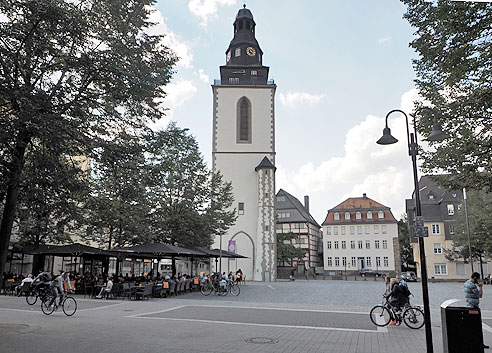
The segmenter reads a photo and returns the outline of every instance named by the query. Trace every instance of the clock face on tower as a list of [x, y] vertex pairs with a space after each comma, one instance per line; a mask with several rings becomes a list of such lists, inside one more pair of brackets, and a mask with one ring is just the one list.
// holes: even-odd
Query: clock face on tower
[[254, 48], [253, 47], [249, 47], [246, 49], [246, 53], [250, 56], [255, 56], [256, 52]]
[[226, 56], [227, 62], [229, 62], [231, 58], [231, 53], [232, 52], [228, 51]]

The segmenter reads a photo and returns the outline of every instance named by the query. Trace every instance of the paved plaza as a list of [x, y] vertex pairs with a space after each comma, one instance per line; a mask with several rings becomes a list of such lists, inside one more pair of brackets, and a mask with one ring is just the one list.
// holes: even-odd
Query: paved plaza
[[[73, 317], [66, 317], [60, 310], [47, 317], [41, 312], [39, 304], [28, 306], [24, 298], [5, 296], [0, 296], [0, 348], [2, 352], [57, 352], [66, 350], [72, 353], [85, 352], [318, 352], [425, 352], [425, 329], [413, 330], [405, 326], [379, 328], [371, 324], [368, 313], [371, 307], [380, 302], [384, 284], [372, 280], [365, 281], [305, 281], [266, 283], [249, 283], [241, 287], [240, 297], [203, 296], [199, 293], [191, 293], [171, 299], [154, 298], [147, 301], [97, 300], [76, 296], [79, 308]], [[462, 299], [462, 283], [429, 283], [433, 334], [435, 352], [442, 352], [442, 342], [439, 304], [448, 298]], [[487, 344], [492, 345], [492, 294], [492, 286], [486, 286], [483, 304], [484, 339]], [[421, 304], [420, 283], [410, 283], [410, 289], [415, 294], [414, 303]]]

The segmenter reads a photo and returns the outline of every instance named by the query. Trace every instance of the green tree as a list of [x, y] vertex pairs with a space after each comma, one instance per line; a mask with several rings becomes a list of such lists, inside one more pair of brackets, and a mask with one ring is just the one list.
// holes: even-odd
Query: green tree
[[[447, 187], [456, 188], [466, 187], [470, 189], [488, 185], [492, 188], [492, 118], [492, 43], [490, 39], [492, 32], [492, 3], [440, 0], [436, 1], [424, 0], [401, 0], [408, 8], [404, 16], [415, 29], [415, 38], [409, 45], [417, 51], [419, 57], [413, 61], [417, 76], [416, 83], [420, 94], [433, 105], [440, 114], [440, 122], [445, 130], [451, 137], [443, 142], [434, 144], [436, 151], [422, 153], [424, 170], [428, 173], [437, 170], [448, 172], [450, 176], [444, 181]], [[418, 127], [423, 134], [428, 133], [433, 119], [422, 119]]]
[[292, 264], [293, 261], [300, 260], [306, 256], [306, 251], [300, 248], [296, 247], [292, 244], [292, 240], [296, 239], [300, 236], [290, 232], [288, 233], [277, 233], [277, 263], [282, 264], [280, 263], [286, 262]]
[[408, 223], [408, 219], [406, 214], [403, 214], [398, 222], [398, 238], [400, 249], [400, 256], [402, 267], [406, 269], [410, 266], [414, 266], [415, 262], [413, 256], [413, 251], [410, 242]]
[[102, 140], [120, 130], [138, 129], [148, 121], [160, 118], [164, 113], [158, 109], [159, 100], [165, 96], [164, 87], [169, 81], [176, 58], [170, 49], [162, 45], [162, 37], [147, 35], [146, 30], [153, 24], [148, 21], [153, 0], [117, 0], [111, 1], [89, 0], [0, 0], [0, 11], [8, 20], [0, 24], [0, 142], [0, 161], [2, 177], [0, 197], [3, 201], [3, 211], [0, 226], [0, 272], [3, 272], [18, 201], [19, 187], [22, 181], [28, 146], [58, 146], [57, 156], [90, 156], [91, 150], [100, 145]]
[[[474, 261], [481, 261], [485, 258], [489, 259], [492, 258], [492, 219], [490, 215], [492, 212], [492, 193], [488, 192], [487, 188], [483, 188], [479, 190], [472, 190], [467, 192], [467, 201], [472, 257]], [[456, 217], [455, 231], [453, 237], [453, 248], [444, 250], [445, 257], [451, 260], [455, 261], [462, 258], [465, 262], [469, 262], [470, 256], [466, 221], [465, 208], [461, 207], [458, 211]]]
[[92, 193], [86, 204], [86, 208], [88, 231], [85, 238], [105, 244], [110, 248], [114, 246], [121, 246], [137, 244], [147, 241], [150, 237], [150, 227], [149, 220], [150, 206], [148, 200], [146, 177], [147, 166], [143, 141], [140, 136], [132, 136], [126, 133], [122, 133], [107, 143], [94, 154], [91, 171], [92, 178]]
[[177, 127], [175, 123], [171, 123], [165, 131], [156, 132], [148, 136], [147, 154], [149, 170], [149, 196], [152, 207], [151, 215], [154, 240], [184, 246], [192, 245], [199, 246], [207, 246], [211, 244], [215, 234], [224, 233], [236, 220], [235, 211], [230, 209], [233, 201], [232, 188], [231, 183], [223, 183], [221, 174], [214, 174], [209, 171], [198, 148], [198, 144], [193, 136], [188, 134], [188, 130]]

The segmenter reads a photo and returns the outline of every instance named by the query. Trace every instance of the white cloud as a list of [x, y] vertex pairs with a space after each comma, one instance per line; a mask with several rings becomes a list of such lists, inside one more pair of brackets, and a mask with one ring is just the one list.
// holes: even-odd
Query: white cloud
[[[411, 160], [408, 155], [405, 119], [402, 114], [394, 113], [389, 117], [389, 125], [392, 134], [400, 142], [386, 147], [375, 143], [382, 135], [382, 131], [385, 125], [385, 118], [370, 115], [347, 132], [344, 147], [346, 153], [342, 156], [335, 156], [317, 165], [310, 162], [306, 163], [297, 170], [287, 170], [281, 165], [277, 165], [277, 186], [293, 194], [298, 198], [304, 195], [311, 195], [311, 213], [318, 222], [322, 222], [328, 209], [332, 208], [349, 197], [361, 197], [364, 192], [367, 196], [391, 208], [397, 220], [404, 211], [404, 199], [410, 197], [413, 189], [413, 178]], [[409, 114], [412, 110], [413, 101], [418, 98], [417, 91], [413, 89], [402, 95], [401, 109]]]
[[165, 22], [164, 18], [162, 14], [158, 9], [152, 8], [152, 12], [149, 18], [149, 21], [155, 23], [155, 26], [150, 27], [146, 32], [152, 35], [165, 35], [163, 42], [164, 45], [170, 48], [175, 52], [179, 59], [177, 63], [177, 67], [192, 68], [193, 57], [192, 50], [191, 46], [181, 39], [181, 37], [170, 30]]
[[198, 72], [199, 77], [202, 82], [203, 80], [203, 82], [208, 84], [210, 81], [209, 76], [206, 74], [205, 73], [203, 69], [199, 69]]
[[209, 20], [213, 18], [217, 18], [217, 14], [218, 6], [227, 5], [231, 5], [236, 4], [236, 0], [189, 0], [188, 7], [192, 14], [202, 19], [201, 25], [207, 26]]
[[390, 36], [386, 36], [378, 39], [378, 43], [382, 45], [387, 44], [392, 41], [392, 37]]
[[294, 108], [300, 105], [305, 104], [312, 105], [320, 102], [325, 96], [324, 94], [311, 94], [304, 92], [292, 92], [290, 91], [285, 95], [282, 93], [279, 94], [279, 99], [282, 104], [288, 107]]
[[155, 130], [166, 128], [168, 124], [172, 118], [176, 109], [183, 105], [186, 101], [190, 99], [197, 93], [197, 89], [193, 82], [189, 80], [180, 80], [168, 84], [165, 88], [167, 95], [160, 105], [164, 109], [168, 109], [166, 112], [166, 117], [150, 125], [151, 128]]

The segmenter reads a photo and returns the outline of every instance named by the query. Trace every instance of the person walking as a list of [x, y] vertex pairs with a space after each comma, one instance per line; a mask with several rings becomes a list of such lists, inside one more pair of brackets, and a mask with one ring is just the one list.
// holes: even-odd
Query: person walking
[[[483, 295], [483, 284], [479, 280], [481, 275], [477, 272], [474, 272], [468, 280], [464, 284], [464, 290], [465, 298], [467, 305], [467, 307], [475, 309], [480, 310], [479, 306], [479, 302]], [[484, 344], [483, 345], [484, 349], [488, 349], [490, 347]]]

